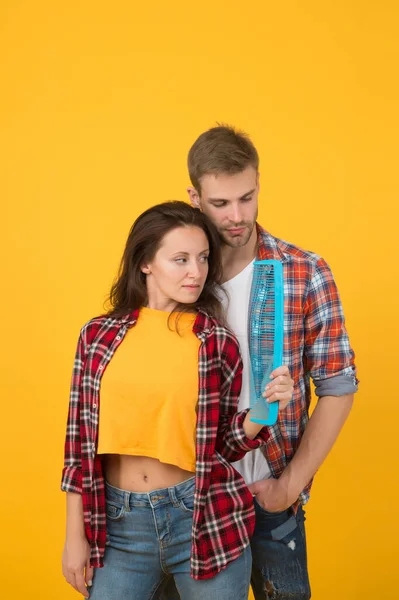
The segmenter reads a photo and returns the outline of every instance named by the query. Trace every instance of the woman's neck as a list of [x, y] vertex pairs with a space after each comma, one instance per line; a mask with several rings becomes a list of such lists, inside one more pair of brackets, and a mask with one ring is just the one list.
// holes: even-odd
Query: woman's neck
[[146, 307], [151, 309], [170, 313], [176, 308], [177, 304], [176, 302], [170, 299], [162, 298], [149, 298]]

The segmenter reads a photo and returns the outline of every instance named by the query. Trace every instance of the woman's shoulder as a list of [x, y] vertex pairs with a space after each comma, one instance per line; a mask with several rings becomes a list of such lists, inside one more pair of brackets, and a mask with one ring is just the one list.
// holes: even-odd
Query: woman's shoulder
[[239, 344], [237, 339], [233, 331], [229, 328], [227, 324], [212, 316], [207, 313], [201, 312], [198, 314], [202, 317], [201, 324], [203, 329], [209, 331], [209, 333], [213, 333], [221, 344], [224, 344], [239, 348]]
[[104, 313], [103, 315], [97, 316], [91, 319], [87, 322], [81, 327], [80, 334], [82, 338], [86, 344], [90, 344], [100, 333], [106, 331], [110, 331], [114, 328], [119, 327], [120, 321], [121, 320]]

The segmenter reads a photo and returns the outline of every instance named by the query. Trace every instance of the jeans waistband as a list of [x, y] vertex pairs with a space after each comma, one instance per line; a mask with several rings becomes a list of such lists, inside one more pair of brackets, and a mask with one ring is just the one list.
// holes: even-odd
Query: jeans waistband
[[107, 501], [113, 501], [123, 505], [127, 508], [131, 508], [135, 506], [154, 506], [167, 503], [178, 504], [179, 500], [194, 494], [195, 488], [195, 475], [189, 479], [174, 486], [166, 488], [154, 490], [150, 492], [132, 492], [118, 488], [105, 481], [105, 491]]

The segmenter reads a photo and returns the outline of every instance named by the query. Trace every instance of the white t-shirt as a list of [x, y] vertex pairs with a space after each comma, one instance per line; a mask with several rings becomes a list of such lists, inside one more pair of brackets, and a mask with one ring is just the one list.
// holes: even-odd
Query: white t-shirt
[[[244, 410], [250, 406], [250, 381], [249, 372], [250, 364], [248, 334], [248, 312], [253, 273], [253, 261], [233, 278], [222, 285], [223, 289], [227, 292], [228, 298], [222, 293], [222, 301], [226, 311], [228, 325], [235, 334], [239, 342], [243, 363], [243, 373], [242, 388], [239, 400], [239, 410]], [[247, 484], [270, 477], [271, 473], [267, 462], [260, 449], [258, 449], [247, 453], [243, 459], [234, 463], [234, 467], [243, 477]]]

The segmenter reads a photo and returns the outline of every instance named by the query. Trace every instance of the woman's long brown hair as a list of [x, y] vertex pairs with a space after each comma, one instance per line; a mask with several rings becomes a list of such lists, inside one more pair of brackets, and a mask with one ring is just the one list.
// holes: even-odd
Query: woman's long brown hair
[[134, 223], [130, 231], [120, 266], [118, 277], [112, 287], [109, 296], [110, 309], [108, 315], [120, 318], [135, 310], [147, 305], [147, 299], [146, 276], [141, 269], [144, 264], [151, 262], [159, 248], [165, 235], [172, 230], [181, 227], [197, 227], [204, 231], [209, 244], [209, 268], [207, 278], [199, 299], [193, 304], [179, 304], [175, 310], [180, 312], [184, 312], [202, 309], [210, 315], [222, 321], [222, 309], [218, 293], [222, 275], [220, 240], [216, 229], [207, 217], [199, 210], [182, 201], [172, 201], [156, 205], [142, 213]]

